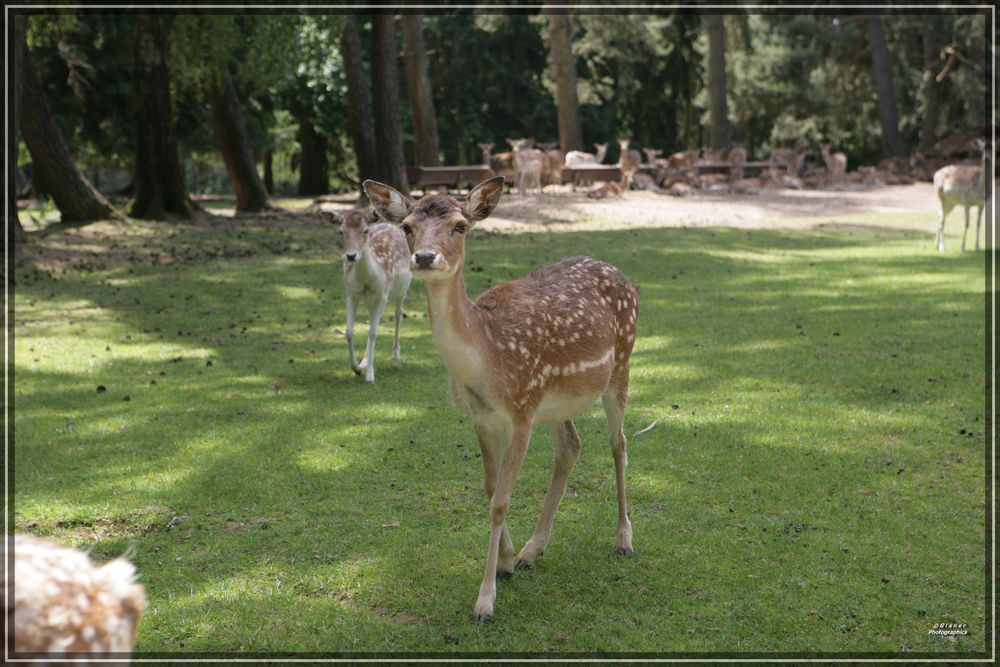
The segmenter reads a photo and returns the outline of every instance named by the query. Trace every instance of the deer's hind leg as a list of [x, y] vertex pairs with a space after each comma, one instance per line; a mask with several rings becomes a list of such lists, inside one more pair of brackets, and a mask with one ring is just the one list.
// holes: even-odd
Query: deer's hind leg
[[602, 397], [602, 401], [608, 422], [611, 447], [616, 471], [616, 482], [618, 509], [618, 521], [616, 539], [616, 555], [629, 555], [633, 554], [632, 539], [632, 531], [627, 509], [625, 479], [624, 475], [627, 464], [627, 441], [623, 430], [624, 414], [627, 401], [629, 374], [628, 363], [615, 368], [609, 385]]
[[564, 493], [568, 477], [578, 458], [582, 446], [573, 422], [568, 420], [564, 422], [548, 425], [554, 441], [555, 449], [555, 461], [553, 474], [548, 491], [545, 497], [541, 513], [532, 536], [519, 553], [515, 568], [520, 569], [532, 566], [537, 558], [543, 553], [548, 541], [557, 509]]

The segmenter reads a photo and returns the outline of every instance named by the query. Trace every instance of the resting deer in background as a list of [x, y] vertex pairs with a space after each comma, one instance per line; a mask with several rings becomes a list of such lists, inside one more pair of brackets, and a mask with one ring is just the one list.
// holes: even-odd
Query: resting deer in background
[[845, 154], [841, 152], [830, 154], [831, 143], [824, 143], [819, 145], [823, 161], [826, 166], [829, 186], [837, 186], [843, 179], [846, 172], [847, 164], [847, 158]]
[[643, 148], [643, 152], [646, 156], [647, 164], [654, 165], [660, 157], [662, 155], [663, 151], [659, 149]]
[[[590, 257], [574, 257], [537, 270], [527, 276], [497, 285], [473, 301], [467, 297], [463, 276], [466, 234], [480, 221], [491, 215], [501, 197], [503, 178], [496, 177], [479, 185], [461, 202], [448, 195], [426, 195], [415, 202], [386, 185], [367, 180], [363, 184], [370, 200], [383, 217], [400, 223], [408, 241], [414, 273], [425, 282], [433, 338], [449, 374], [453, 400], [472, 418], [481, 449], [491, 520], [486, 569], [474, 610], [476, 623], [483, 623], [493, 615], [497, 578], [510, 576], [516, 568], [532, 567], [547, 545], [555, 513], [582, 445], [572, 421], [601, 397], [609, 426], [616, 476], [618, 508], [617, 554], [632, 554], [632, 538], [625, 497], [626, 442], [623, 427], [629, 376], [629, 359], [635, 339], [638, 308], [637, 288], [615, 267]], [[535, 423], [546, 424], [553, 436], [556, 450], [553, 476], [534, 533], [516, 557], [505, 522], [512, 491], [525, 457], [532, 428]]]
[[622, 171], [625, 190], [629, 189], [636, 173], [640, 168], [642, 160], [640, 152], [634, 149], [629, 150], [630, 140], [624, 139], [619, 139], [618, 141], [620, 148], [619, 165]]
[[593, 154], [581, 151], [567, 151], [564, 161], [564, 165], [570, 167], [586, 164], [599, 164], [603, 162], [609, 145], [608, 143], [600, 144], [595, 143], [594, 145], [597, 150], [596, 154]]
[[507, 142], [511, 145], [513, 152], [513, 160], [518, 182], [518, 192], [520, 196], [525, 196], [528, 182], [534, 183], [539, 193], [541, 192], [541, 177], [545, 156], [540, 150], [531, 148], [534, 139], [512, 139], [508, 138]]
[[939, 215], [936, 242], [939, 251], [944, 253], [944, 228], [946, 215], [957, 205], [963, 206], [965, 211], [965, 223], [961, 248], [962, 253], [966, 248], [966, 240], [970, 219], [970, 206], [977, 206], [975, 251], [979, 251], [980, 247], [979, 237], [981, 220], [986, 201], [987, 187], [987, 179], [992, 178], [992, 169], [989, 160], [990, 156], [987, 145], [982, 139], [975, 139], [976, 147], [982, 152], [981, 165], [951, 165], [941, 168], [934, 174], [933, 181], [939, 204]]
[[[395, 309], [395, 330], [392, 360], [400, 360], [399, 336], [403, 305], [412, 277], [406, 238], [397, 226], [385, 222], [374, 224], [378, 219], [374, 209], [364, 210], [354, 210], [344, 213], [322, 210], [321, 215], [327, 220], [338, 225], [344, 241], [343, 265], [345, 278], [347, 318], [346, 333], [351, 368], [358, 376], [364, 371], [366, 383], [375, 383], [374, 358], [375, 344], [382, 316], [386, 307], [391, 304]], [[369, 311], [369, 331], [366, 352], [360, 363], [356, 359], [354, 343], [354, 324], [359, 300], [364, 301]]]

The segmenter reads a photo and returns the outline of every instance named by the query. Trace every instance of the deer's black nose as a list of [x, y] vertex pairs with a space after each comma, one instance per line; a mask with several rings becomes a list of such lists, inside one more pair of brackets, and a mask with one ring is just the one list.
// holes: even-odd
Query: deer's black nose
[[430, 268], [436, 257], [436, 253], [432, 252], [419, 252], [414, 254], [414, 260], [418, 267], [423, 268]]
[[357, 252], [347, 252], [349, 253], [345, 253], [345, 255], [346, 259], [350, 262], [352, 262], [356, 261], [358, 254]]

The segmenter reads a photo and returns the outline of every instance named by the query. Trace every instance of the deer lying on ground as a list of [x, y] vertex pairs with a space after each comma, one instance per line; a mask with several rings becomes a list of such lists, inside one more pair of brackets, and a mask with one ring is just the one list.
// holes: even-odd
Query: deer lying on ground
[[513, 152], [508, 151], [495, 154], [491, 154], [494, 143], [482, 143], [478, 144], [483, 153], [483, 162], [484, 166], [489, 166], [495, 175], [504, 177], [508, 187], [516, 181], [516, 172], [513, 165]]
[[993, 175], [992, 166], [989, 162], [990, 156], [987, 145], [982, 139], [975, 139], [976, 146], [982, 153], [980, 165], [951, 165], [941, 168], [934, 174], [933, 181], [939, 204], [939, 215], [936, 239], [938, 250], [944, 253], [944, 228], [946, 216], [956, 206], [964, 206], [965, 222], [961, 247], [963, 253], [966, 248], [966, 239], [970, 221], [970, 207], [977, 206], [975, 251], [979, 251], [980, 247], [979, 237], [981, 220], [986, 201], [987, 181]]
[[[495, 286], [473, 301], [467, 297], [463, 276], [466, 233], [493, 212], [501, 195], [503, 178], [492, 178], [473, 189], [464, 202], [445, 195], [427, 195], [414, 202], [388, 186], [368, 180], [363, 183], [370, 200], [383, 217], [400, 223], [407, 237], [414, 273], [425, 282], [433, 338], [449, 374], [453, 400], [472, 418], [482, 453], [486, 492], [490, 500], [490, 534], [485, 573], [474, 609], [475, 622], [482, 624], [493, 615], [497, 579], [534, 564], [547, 546], [553, 519], [581, 446], [573, 421], [600, 397], [607, 417], [616, 472], [618, 511], [617, 554], [632, 554], [632, 534], [625, 497], [626, 438], [622, 429], [629, 377], [629, 359], [635, 341], [638, 306], [637, 288], [615, 267], [590, 257], [573, 257], [534, 271], [530, 275]], [[553, 475], [535, 531], [516, 558], [506, 521], [512, 490], [524, 460], [532, 428], [536, 422], [548, 426], [557, 448]]]
[[587, 197], [595, 199], [603, 199], [612, 196], [620, 199], [624, 199], [623, 193], [627, 190], [627, 184], [626, 179], [623, 174], [622, 181], [618, 183], [609, 181], [602, 181], [591, 186], [586, 193]]
[[838, 186], [844, 178], [847, 166], [847, 158], [845, 154], [841, 152], [830, 154], [831, 143], [824, 143], [819, 145], [822, 157], [827, 170], [828, 186]]
[[539, 193], [541, 193], [541, 176], [545, 157], [542, 151], [532, 148], [533, 139], [512, 139], [508, 138], [507, 142], [512, 146], [514, 167], [517, 174], [518, 192], [520, 196], [525, 196], [528, 183], [534, 183]]
[[[403, 304], [412, 278], [406, 238], [397, 226], [383, 222], [375, 224], [378, 219], [373, 209], [346, 212], [322, 211], [322, 216], [328, 221], [338, 225], [344, 241], [343, 265], [345, 279], [347, 316], [346, 333], [351, 369], [358, 375], [364, 373], [367, 384], [375, 383], [374, 356], [376, 339], [382, 316], [387, 306], [392, 305], [395, 310], [395, 330], [392, 359], [397, 362], [400, 358], [399, 338]], [[370, 324], [365, 356], [358, 363], [354, 343], [354, 325], [359, 300], [368, 307]]]
[[740, 143], [734, 143], [732, 148], [729, 153], [728, 158], [730, 166], [730, 177], [733, 182], [738, 181], [743, 179], [743, 168], [747, 158], [747, 152]]
[[571, 167], [586, 164], [598, 164], [602, 163], [606, 155], [609, 143], [599, 144], [595, 143], [594, 145], [597, 150], [596, 154], [587, 153], [582, 151], [570, 151], [566, 153], [564, 161], [564, 166]]
[[629, 150], [630, 140], [624, 139], [619, 139], [618, 143], [620, 147], [619, 166], [621, 168], [626, 191], [630, 187], [633, 180], [641, 165], [642, 161], [641, 155], [639, 151], [634, 149]]

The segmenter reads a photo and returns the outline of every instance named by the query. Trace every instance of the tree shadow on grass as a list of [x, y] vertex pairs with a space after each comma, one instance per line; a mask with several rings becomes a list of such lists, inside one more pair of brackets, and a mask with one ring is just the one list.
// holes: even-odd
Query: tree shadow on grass
[[[739, 644], [760, 650], [897, 648], [892, 633], [925, 633], [927, 571], [939, 577], [930, 618], [977, 615], [972, 574], [948, 575], [943, 553], [979, 557], [981, 506], [973, 484], [981, 459], [955, 427], [980, 416], [981, 293], [954, 275], [979, 276], [974, 258], [921, 256], [906, 239], [898, 241], [899, 255], [860, 256], [870, 245], [865, 235], [674, 229], [500, 236], [469, 240], [470, 293], [568, 254], [591, 254], [616, 263], [641, 286], [640, 336], [634, 356], [628, 433], [657, 418], [661, 426], [631, 442], [630, 493], [638, 552], [634, 561], [613, 561], [614, 476], [602, 417], [595, 410], [577, 420], [585, 444], [548, 551], [537, 568], [500, 587], [497, 620], [484, 632], [468, 626], [486, 543], [487, 513], [472, 429], [448, 404], [447, 381], [422, 317], [404, 321], [404, 362], [388, 363], [391, 322], [380, 337], [379, 384], [367, 388], [346, 369], [344, 343], [331, 331], [343, 318], [340, 266], [313, 250], [296, 257], [252, 257], [33, 280], [19, 286], [19, 296], [52, 306], [83, 301], [111, 314], [113, 341], [91, 333], [94, 355], [113, 347], [91, 372], [29, 370], [19, 359], [16, 388], [18, 504], [39, 510], [37, 516], [19, 511], [18, 527], [67, 538], [110, 558], [130, 547], [152, 600], [139, 648], [162, 650], [547, 650], [723, 650]], [[517, 547], [530, 533], [550, 472], [551, 452], [545, 435], [536, 438], [515, 494], [510, 522]], [[21, 330], [42, 341], [51, 312]], [[422, 290], [415, 285], [406, 311], [416, 316], [423, 308]], [[965, 528], [949, 529], [950, 507], [963, 507]], [[881, 580], [878, 564], [894, 567], [891, 590]], [[932, 651], [937, 645], [922, 636], [911, 646]], [[691, 626], [714, 630], [691, 636]], [[817, 611], [803, 623], [801, 609]]]

